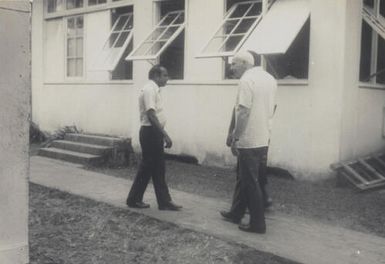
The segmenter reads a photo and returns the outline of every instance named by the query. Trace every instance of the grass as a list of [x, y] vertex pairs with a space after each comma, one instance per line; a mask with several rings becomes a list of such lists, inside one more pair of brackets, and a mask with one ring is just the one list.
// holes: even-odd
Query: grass
[[260, 252], [242, 245], [224, 241], [212, 236], [182, 228], [170, 223], [163, 222], [128, 210], [118, 208], [73, 195], [34, 184], [30, 184], [30, 222], [29, 226], [30, 248], [30, 264], [55, 264], [74, 263], [85, 264], [89, 263], [96, 264], [108, 263], [112, 264], [159, 263], [169, 264], [206, 263], [235, 263], [294, 264], [296, 263], [268, 253]]

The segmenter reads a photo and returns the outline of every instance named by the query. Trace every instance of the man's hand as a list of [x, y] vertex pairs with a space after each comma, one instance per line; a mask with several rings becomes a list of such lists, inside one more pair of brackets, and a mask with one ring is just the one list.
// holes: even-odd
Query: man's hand
[[239, 154], [239, 152], [237, 146], [237, 141], [239, 141], [233, 138], [232, 142], [231, 143], [231, 151], [234, 156], [238, 156]]
[[171, 148], [172, 146], [172, 142], [171, 138], [167, 135], [164, 136], [165, 148]]
[[233, 137], [232, 133], [229, 133], [226, 140], [226, 145], [229, 147], [231, 147], [233, 139]]

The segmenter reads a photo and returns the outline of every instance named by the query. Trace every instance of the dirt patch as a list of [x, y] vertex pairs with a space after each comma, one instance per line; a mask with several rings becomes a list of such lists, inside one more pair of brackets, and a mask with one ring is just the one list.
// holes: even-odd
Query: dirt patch
[[113, 207], [109, 205], [55, 190], [46, 188], [35, 184], [30, 184], [30, 222], [29, 226], [30, 250], [30, 264], [90, 263], [94, 264], [101, 263], [125, 264], [148, 263], [237, 263], [290, 264], [295, 262], [237, 244], [224, 241], [218, 238], [186, 229], [123, 209]]
[[[359, 192], [351, 186], [343, 187], [337, 187], [336, 179], [331, 179], [315, 183], [286, 179], [270, 175], [268, 188], [273, 199], [274, 203], [272, 210], [292, 215], [305, 217], [328, 224], [339, 226], [359, 231], [366, 232], [385, 237], [385, 210], [383, 210], [385, 203], [385, 190], [375, 190], [367, 192]], [[233, 193], [233, 189], [235, 181], [235, 171], [232, 169], [215, 168], [183, 163], [171, 160], [167, 161], [167, 181], [170, 187], [183, 191], [230, 202]], [[92, 169], [104, 174], [129, 179], [135, 178], [136, 167], [129, 168], [113, 169], [102, 168]]]

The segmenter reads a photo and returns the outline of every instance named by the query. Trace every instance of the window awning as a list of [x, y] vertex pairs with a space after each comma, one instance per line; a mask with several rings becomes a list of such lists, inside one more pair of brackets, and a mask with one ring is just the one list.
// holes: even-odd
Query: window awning
[[125, 59], [128, 60], [154, 60], [158, 58], [162, 53], [179, 35], [183, 31], [185, 26], [184, 11], [173, 11], [166, 14], [145, 40], [140, 43]]
[[308, 18], [310, 14], [309, 0], [276, 0], [269, 10], [242, 46], [241, 50], [251, 50], [259, 54], [284, 54], [288, 49]]

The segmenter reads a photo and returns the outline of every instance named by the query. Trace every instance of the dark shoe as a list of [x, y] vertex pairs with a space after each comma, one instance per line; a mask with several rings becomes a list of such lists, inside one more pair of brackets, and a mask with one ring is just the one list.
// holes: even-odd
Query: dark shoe
[[268, 196], [264, 202], [264, 208], [267, 209], [272, 206], [273, 202], [273, 200], [269, 197]]
[[163, 205], [159, 205], [158, 209], [161, 210], [178, 211], [183, 207], [181, 206], [176, 204], [170, 201], [170, 202], [166, 203], [168, 204]]
[[248, 224], [241, 224], [238, 226], [240, 230], [247, 232], [262, 234], [265, 234], [266, 232], [266, 228], [255, 228], [251, 226]]
[[224, 211], [220, 211], [220, 213], [223, 218], [223, 220], [236, 224], [239, 224], [241, 220], [240, 218], [237, 218], [233, 216], [231, 212]]
[[150, 206], [150, 205], [141, 201], [139, 202], [127, 202], [127, 206], [133, 208], [142, 209], [149, 208]]

